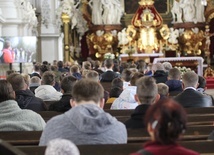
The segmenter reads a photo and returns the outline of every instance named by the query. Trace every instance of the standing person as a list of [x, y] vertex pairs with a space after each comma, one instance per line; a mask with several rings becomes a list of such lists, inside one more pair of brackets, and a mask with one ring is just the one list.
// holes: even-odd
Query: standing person
[[46, 123], [45, 122], [40, 115], [32, 111], [33, 110], [21, 109], [18, 105], [18, 104], [15, 100], [15, 93], [13, 89], [11, 84], [8, 81], [4, 80], [0, 80], [0, 131], [35, 131], [40, 130], [40, 131], [44, 129]]
[[127, 132], [125, 126], [120, 122], [102, 109], [104, 105], [104, 101], [103, 97], [104, 91], [102, 87], [98, 82], [91, 80], [86, 79], [82, 79], [76, 83], [73, 87], [72, 92], [72, 99], [71, 101], [72, 109], [61, 115], [54, 117], [48, 121], [46, 127], [43, 131], [40, 141], [39, 145], [46, 145], [50, 140], [58, 138], [67, 139], [71, 141], [77, 145], [86, 144], [112, 144], [127, 143]]
[[4, 63], [13, 63], [14, 61], [14, 52], [12, 50], [11, 45], [9, 41], [6, 41], [4, 44], [4, 48], [2, 52], [3, 52], [4, 56], [3, 55], [4, 61]]
[[196, 152], [185, 148], [178, 144], [177, 145], [177, 141], [181, 135], [185, 132], [186, 128], [187, 117], [186, 114], [185, 110], [177, 103], [173, 100], [171, 99], [168, 99], [164, 100], [160, 100], [156, 103], [154, 104], [147, 110], [145, 118], [145, 123], [147, 126], [147, 130], [151, 138], [151, 141], [144, 144], [144, 148], [141, 150], [135, 153], [131, 154], [132, 155], [144, 155], [148, 154], [157, 155], [198, 155], [200, 154]]

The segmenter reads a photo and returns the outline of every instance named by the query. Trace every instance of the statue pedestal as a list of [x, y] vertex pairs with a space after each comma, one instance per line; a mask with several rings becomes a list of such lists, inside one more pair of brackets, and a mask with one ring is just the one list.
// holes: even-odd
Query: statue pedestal
[[94, 26], [89, 28], [89, 32], [87, 36], [87, 42], [89, 49], [89, 53], [90, 55], [94, 55], [97, 53], [101, 55], [99, 56], [103, 56], [105, 53], [109, 52], [113, 53], [116, 51], [118, 42], [117, 36], [118, 30], [119, 32], [122, 28], [121, 25], [94, 25]]

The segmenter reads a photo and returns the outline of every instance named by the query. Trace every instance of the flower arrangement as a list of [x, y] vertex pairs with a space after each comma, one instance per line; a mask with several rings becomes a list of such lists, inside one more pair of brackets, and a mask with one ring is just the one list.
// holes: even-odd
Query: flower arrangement
[[184, 66], [185, 67], [179, 67], [175, 66], [175, 68], [176, 68], [181, 72], [181, 76], [182, 75], [187, 72], [189, 71], [193, 71], [191, 69]]
[[115, 59], [115, 55], [111, 53], [108, 53], [104, 54], [104, 59]]

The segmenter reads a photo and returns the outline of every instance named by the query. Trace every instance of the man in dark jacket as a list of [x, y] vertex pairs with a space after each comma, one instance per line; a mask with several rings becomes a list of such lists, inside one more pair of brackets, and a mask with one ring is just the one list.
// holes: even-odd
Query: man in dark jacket
[[23, 77], [20, 74], [16, 73], [12, 73], [7, 77], [7, 81], [10, 82], [15, 92], [16, 96], [16, 101], [17, 101], [20, 108], [23, 109], [29, 109], [35, 111], [42, 111], [46, 110], [44, 103], [40, 98], [35, 97], [35, 96], [32, 91], [28, 89]]
[[137, 91], [135, 97], [136, 100], [139, 104], [135, 109], [130, 119], [125, 122], [126, 128], [131, 128], [133, 129], [142, 128], [146, 127], [144, 123], [144, 117], [147, 110], [152, 103], [154, 103], [159, 100], [160, 96], [158, 93], [158, 89], [154, 78], [145, 76], [145, 77], [140, 78], [137, 83]]
[[166, 72], [165, 73], [164, 68], [162, 64], [160, 63], [155, 63], [157, 64], [153, 64], [152, 69], [154, 72], [153, 77], [156, 81], [156, 83], [165, 83], [167, 80], [167, 76], [168, 76]]
[[171, 96], [175, 96], [181, 92], [183, 91], [181, 79], [181, 71], [180, 73], [179, 69], [175, 68], [173, 68], [169, 70], [168, 77], [168, 81], [167, 79], [166, 84], [169, 88], [169, 95]]
[[104, 73], [100, 75], [100, 82], [112, 82], [113, 80], [114, 79], [119, 77], [119, 73], [118, 75], [117, 73], [113, 71], [113, 68], [114, 64], [112, 59], [106, 59], [105, 62], [106, 72], [104, 72]]
[[195, 72], [191, 71], [187, 72], [182, 76], [182, 81], [184, 90], [181, 93], [174, 97], [175, 100], [185, 108], [196, 107], [208, 107], [212, 106], [212, 101], [211, 97], [205, 94], [203, 94], [197, 91], [196, 89], [198, 85], [198, 76]]
[[50, 105], [49, 110], [54, 111], [61, 112], [65, 112], [69, 110], [70, 108], [71, 110], [70, 99], [72, 98], [71, 94], [73, 86], [76, 83], [77, 79], [75, 77], [71, 76], [67, 76], [66, 78], [65, 76], [61, 82], [61, 92], [63, 93], [62, 98], [58, 101], [57, 101]]

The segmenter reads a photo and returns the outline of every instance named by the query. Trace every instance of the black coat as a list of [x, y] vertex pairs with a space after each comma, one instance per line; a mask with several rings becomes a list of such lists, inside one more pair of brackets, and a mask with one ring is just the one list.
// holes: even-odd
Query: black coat
[[55, 102], [49, 106], [49, 110], [51, 111], [64, 112], [69, 111], [67, 110], [71, 109], [70, 100], [72, 97], [70, 93], [68, 94], [63, 94], [61, 99], [60, 100]]
[[157, 72], [156, 70], [153, 76], [153, 77], [156, 81], [156, 83], [165, 83], [167, 80], [168, 75], [165, 71], [161, 70], [157, 70]]
[[100, 82], [112, 82], [112, 80], [119, 77], [119, 76], [120, 75], [115, 72], [111, 71], [108, 71], [104, 72], [104, 73], [100, 75]]
[[212, 106], [212, 101], [211, 97], [205, 94], [203, 94], [193, 89], [187, 89], [185, 90], [177, 95], [177, 96], [174, 97], [174, 100], [178, 102], [180, 104], [185, 108], [194, 107], [208, 107]]
[[46, 110], [45, 105], [42, 99], [35, 97], [35, 96], [31, 90], [27, 89], [28, 90], [20, 90], [15, 92], [16, 94], [16, 101], [17, 101], [20, 108], [23, 109], [29, 109], [35, 111], [42, 111]]
[[145, 114], [147, 110], [150, 106], [151, 105], [145, 104], [140, 104], [142, 105], [138, 105], [135, 109], [131, 116], [131, 118], [124, 123], [126, 126], [126, 128], [135, 129], [141, 128], [145, 128], [147, 126], [144, 124], [144, 120]]

